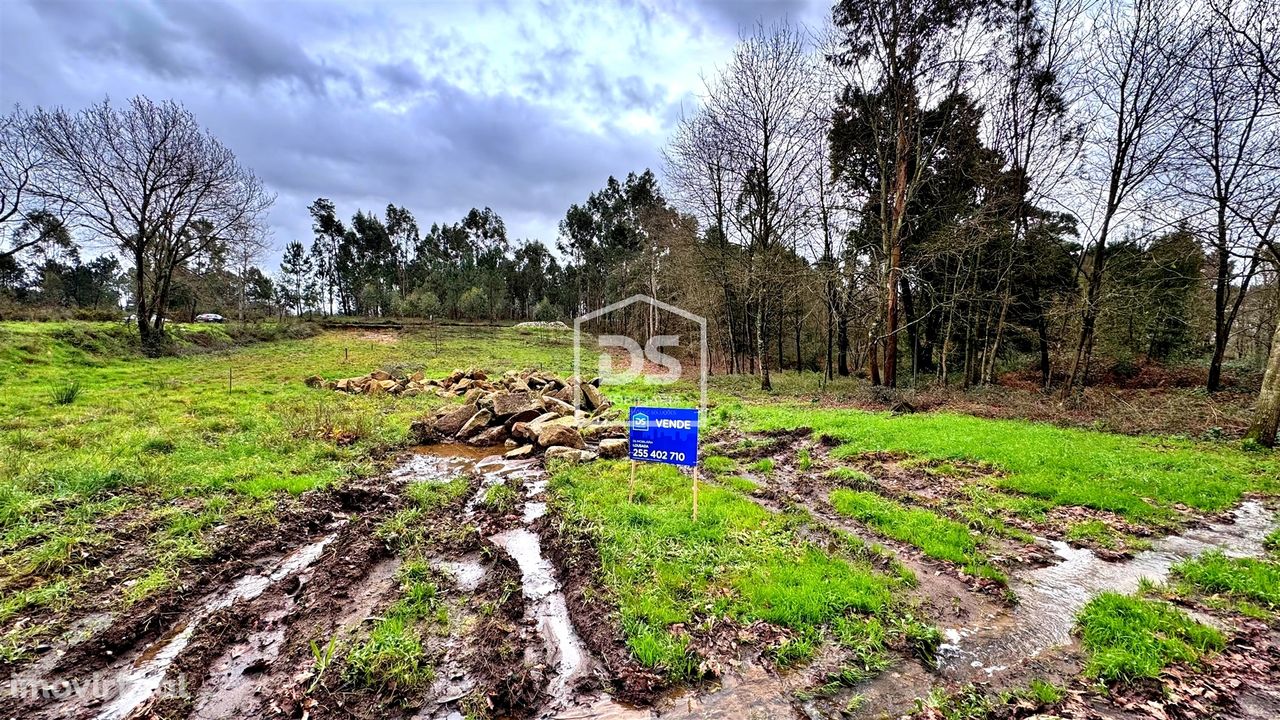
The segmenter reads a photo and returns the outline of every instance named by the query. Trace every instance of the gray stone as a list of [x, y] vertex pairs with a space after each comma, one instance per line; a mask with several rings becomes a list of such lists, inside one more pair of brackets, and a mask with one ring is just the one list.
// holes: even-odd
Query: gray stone
[[506, 418], [521, 413], [537, 410], [531, 397], [525, 392], [499, 392], [492, 395], [494, 415], [500, 418]]
[[598, 448], [600, 456], [606, 458], [620, 458], [625, 457], [628, 453], [628, 441], [624, 439], [611, 438], [602, 440], [599, 444]]
[[458, 432], [457, 436], [464, 439], [476, 434], [486, 427], [493, 418], [492, 413], [487, 410], [479, 410], [466, 422]]
[[506, 428], [500, 425], [498, 426], [490, 427], [483, 430], [469, 439], [468, 443], [474, 446], [482, 446], [482, 447], [502, 444], [508, 437]]
[[575, 429], [561, 425], [545, 425], [538, 433], [537, 442], [542, 447], [565, 446], [580, 449], [585, 448], [585, 443], [579, 432]]
[[535, 446], [530, 444], [526, 444], [510, 450], [504, 454], [504, 458], [511, 459], [516, 459], [529, 457], [534, 453]]
[[589, 409], [595, 409], [603, 407], [606, 401], [603, 395], [599, 389], [593, 385], [589, 384], [585, 384], [579, 386], [587, 403]]
[[446, 413], [435, 420], [433, 428], [439, 435], [447, 437], [455, 436], [461, 429], [478, 411], [478, 407], [473, 404], [464, 404]]
[[595, 460], [599, 457], [596, 453], [583, 449], [579, 449], [566, 446], [552, 446], [547, 449], [545, 455], [546, 459], [550, 460], [559, 459], [575, 463], [589, 462]]

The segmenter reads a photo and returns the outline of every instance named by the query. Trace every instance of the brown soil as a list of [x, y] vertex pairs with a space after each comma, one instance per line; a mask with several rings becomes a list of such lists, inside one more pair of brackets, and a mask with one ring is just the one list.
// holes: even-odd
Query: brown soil
[[[181, 687], [184, 693], [158, 693], [129, 717], [249, 720], [253, 718], [444, 718], [450, 713], [478, 717], [549, 717], [563, 709], [551, 690], [558, 660], [546, 648], [536, 599], [527, 602], [521, 565], [487, 537], [522, 526], [536, 532], [587, 654], [586, 672], [574, 678], [565, 717], [647, 717], [651, 707], [663, 718], [858, 717], [911, 714], [930, 691], [995, 693], [1025, 686], [1033, 678], [1051, 679], [1072, 692], [1050, 712], [1071, 717], [1273, 717], [1280, 703], [1280, 635], [1272, 626], [1217, 613], [1235, 628], [1229, 649], [1200, 668], [1174, 667], [1157, 683], [1105, 692], [1077, 677], [1083, 662], [1078, 646], [1053, 650], [992, 673], [956, 662], [935, 670], [896, 646], [894, 667], [859, 686], [815, 693], [848, 657], [828, 644], [803, 669], [779, 671], [771, 652], [793, 636], [768, 623], [695, 622], [671, 631], [688, 633], [691, 647], [703, 658], [704, 681], [691, 688], [671, 688], [664, 677], [640, 665], [631, 654], [601, 578], [599, 553], [589, 540], [549, 514], [529, 524], [516, 508], [503, 514], [480, 505], [464, 516], [470, 497], [485, 489], [474, 473], [469, 493], [425, 520], [422, 538], [379, 538], [374, 530], [405, 503], [401, 493], [411, 476], [394, 473], [305, 497], [273, 527], [231, 527], [215, 546], [215, 556], [185, 571], [182, 586], [111, 617], [101, 613], [116, 601], [107, 593], [57, 619], [63, 627], [81, 627], [88, 639], [61, 642], [30, 664], [7, 669], [24, 681], [124, 671], [163, 650], [194, 616], [200, 623], [166, 670], [164, 687]], [[744, 448], [741, 436], [723, 430], [715, 439], [720, 453], [736, 455], [741, 466], [765, 457], [774, 459], [774, 471], [750, 478], [761, 484], [751, 497], [772, 512], [802, 506], [814, 520], [802, 532], [833, 554], [857, 555], [889, 574], [901, 562], [918, 580], [901, 608], [942, 628], [998, 627], [1012, 616], [1005, 589], [837, 515], [825, 500], [835, 484], [825, 473], [838, 465], [857, 468], [873, 478], [864, 488], [954, 517], [964, 484], [996, 480], [993, 468], [968, 463], [921, 463], [899, 454], [870, 454], [841, 460], [802, 429], [755, 438]], [[359, 688], [346, 679], [343, 653], [321, 672], [316, 655], [334, 637], [343, 646], [363, 637], [400, 593], [395, 572], [407, 556], [426, 556], [432, 567], [468, 563], [480, 569], [475, 582], [437, 578], [449, 627], [422, 639], [438, 675], [429, 688]], [[249, 575], [265, 576], [275, 562], [332, 534], [317, 556], [299, 571], [273, 578], [263, 591], [203, 616], [192, 615]], [[0, 696], [0, 717], [91, 719], [102, 704], [24, 699]], [[1145, 531], [1111, 515], [1060, 509], [1024, 530], [1053, 537], [1081, 519], [1100, 519], [1118, 531], [1138, 535]], [[999, 565], [1014, 571], [1048, 562], [1042, 547], [999, 537], [988, 550]], [[131, 536], [121, 532], [102, 562], [120, 577], [136, 576], [146, 557]], [[1046, 710], [1024, 701], [996, 707], [993, 717], [1024, 717]], [[436, 448], [472, 461], [472, 447]], [[507, 478], [529, 502], [528, 479]], [[843, 540], [839, 529], [867, 542], [862, 550]], [[807, 449], [811, 465], [801, 470], [797, 451]], [[598, 697], [601, 693], [642, 709], [634, 710]], [[865, 699], [856, 713], [845, 710], [857, 695]], [[890, 549], [896, 557], [871, 549], [874, 543]]]

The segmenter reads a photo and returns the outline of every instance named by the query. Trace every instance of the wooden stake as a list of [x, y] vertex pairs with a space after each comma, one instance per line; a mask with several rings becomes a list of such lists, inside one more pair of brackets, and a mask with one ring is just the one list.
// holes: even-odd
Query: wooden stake
[[694, 522], [698, 521], [698, 465], [694, 465]]
[[637, 464], [635, 460], [631, 460], [630, 467], [630, 478], [628, 500], [630, 504], [633, 500], [636, 475], [636, 470]]

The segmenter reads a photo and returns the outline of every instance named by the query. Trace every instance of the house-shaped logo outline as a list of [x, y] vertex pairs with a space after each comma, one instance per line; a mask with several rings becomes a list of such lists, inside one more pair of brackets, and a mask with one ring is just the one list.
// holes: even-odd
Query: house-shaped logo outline
[[[581, 347], [581, 328], [584, 323], [639, 302], [645, 302], [656, 308], [678, 315], [699, 325], [700, 342], [699, 357], [699, 377], [700, 400], [698, 420], [700, 426], [706, 417], [708, 364], [707, 325], [706, 318], [643, 294], [636, 294], [624, 299], [575, 318], [574, 323], [574, 375], [580, 379]], [[581, 389], [579, 383], [574, 383], [574, 408], [581, 407]]]

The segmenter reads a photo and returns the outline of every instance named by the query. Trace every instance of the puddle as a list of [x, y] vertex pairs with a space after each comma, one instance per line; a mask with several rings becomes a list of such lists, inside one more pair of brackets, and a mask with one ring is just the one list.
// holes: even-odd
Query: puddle
[[117, 720], [126, 716], [152, 696], [161, 686], [168, 668], [187, 645], [200, 623], [215, 612], [242, 600], [251, 600], [259, 596], [273, 584], [308, 567], [316, 561], [329, 543], [335, 539], [337, 533], [331, 533], [319, 541], [303, 547], [281, 559], [265, 573], [244, 576], [228, 589], [217, 593], [204, 601], [198, 609], [120, 670], [115, 682], [118, 694], [104, 704], [94, 718], [98, 720]]
[[1273, 515], [1258, 501], [1248, 500], [1234, 510], [1234, 522], [1190, 529], [1183, 534], [1154, 540], [1152, 548], [1122, 562], [1106, 562], [1087, 549], [1075, 548], [1057, 540], [1051, 543], [1060, 563], [1019, 574], [1009, 585], [1020, 601], [1016, 608], [987, 618], [974, 626], [945, 629], [946, 639], [939, 650], [940, 669], [949, 677], [991, 676], [1024, 659], [1037, 657], [1047, 649], [1069, 643], [1076, 614], [1091, 598], [1107, 590], [1125, 594], [1136, 592], [1143, 577], [1158, 582], [1165, 580], [1174, 564], [1216, 548], [1235, 557], [1262, 555], [1264, 538], [1275, 525]]
[[660, 704], [658, 716], [664, 720], [770, 720], [796, 716], [791, 700], [792, 694], [810, 684], [804, 673], [775, 675], [756, 665], [748, 665], [738, 673], [727, 673], [716, 690], [700, 694], [690, 693], [669, 698]]
[[566, 699], [570, 683], [579, 676], [586, 666], [586, 651], [569, 618], [566, 603], [551, 565], [542, 554], [540, 541], [537, 535], [525, 528], [516, 528], [493, 536], [490, 540], [506, 551], [516, 562], [521, 572], [523, 593], [530, 606], [529, 614], [536, 622], [538, 631], [545, 641], [548, 659], [555, 665], [557, 675], [548, 692], [554, 699]]
[[438, 566], [452, 577], [458, 590], [465, 592], [470, 592], [477, 589], [484, 577], [486, 572], [479, 555], [471, 555], [458, 560], [441, 561]]

